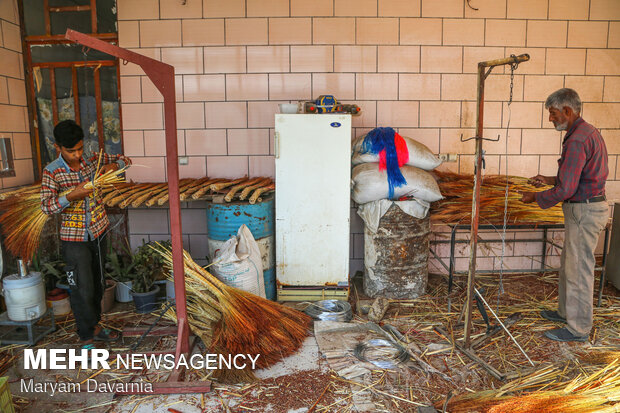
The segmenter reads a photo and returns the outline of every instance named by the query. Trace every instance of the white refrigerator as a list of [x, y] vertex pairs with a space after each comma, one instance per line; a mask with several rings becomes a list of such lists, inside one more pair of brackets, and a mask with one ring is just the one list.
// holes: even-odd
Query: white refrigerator
[[275, 138], [274, 142], [276, 178], [276, 274], [279, 300], [300, 301], [340, 298], [348, 296], [350, 227], [351, 129], [351, 115], [341, 114], [276, 114], [275, 119]]

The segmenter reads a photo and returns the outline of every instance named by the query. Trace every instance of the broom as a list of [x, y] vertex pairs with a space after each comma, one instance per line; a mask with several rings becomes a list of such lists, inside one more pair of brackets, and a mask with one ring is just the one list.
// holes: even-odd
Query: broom
[[[257, 368], [267, 368], [298, 350], [309, 333], [310, 317], [303, 313], [269, 300], [224, 284], [206, 270], [194, 262], [188, 253], [183, 251], [189, 326], [197, 336], [204, 336], [204, 324], [196, 321], [207, 319], [212, 325], [212, 335], [203, 340], [212, 353], [227, 355], [243, 354], [260, 355], [257, 361]], [[217, 370], [213, 376], [224, 382], [236, 382], [253, 379], [254, 375], [249, 367], [244, 370]], [[162, 255], [167, 266], [172, 268], [172, 252], [158, 244], [154, 249]], [[169, 318], [176, 320], [176, 316], [170, 313]]]

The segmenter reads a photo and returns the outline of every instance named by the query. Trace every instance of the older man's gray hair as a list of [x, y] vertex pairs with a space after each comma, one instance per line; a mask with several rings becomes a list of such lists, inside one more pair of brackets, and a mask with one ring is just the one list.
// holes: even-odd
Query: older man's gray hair
[[568, 88], [563, 88], [556, 91], [549, 95], [545, 102], [545, 109], [554, 108], [562, 112], [564, 107], [568, 107], [572, 109], [576, 114], [580, 114], [581, 110], [582, 103], [580, 98], [576, 91], [572, 89]]

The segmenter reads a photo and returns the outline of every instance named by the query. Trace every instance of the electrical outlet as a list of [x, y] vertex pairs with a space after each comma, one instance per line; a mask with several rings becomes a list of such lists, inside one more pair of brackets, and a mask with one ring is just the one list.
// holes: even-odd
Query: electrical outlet
[[189, 161], [188, 157], [186, 156], [182, 156], [180, 157], [179, 158], [179, 165], [188, 165]]
[[451, 153], [441, 153], [443, 154], [438, 154], [437, 157], [443, 162], [456, 162], [457, 160], [457, 154]]

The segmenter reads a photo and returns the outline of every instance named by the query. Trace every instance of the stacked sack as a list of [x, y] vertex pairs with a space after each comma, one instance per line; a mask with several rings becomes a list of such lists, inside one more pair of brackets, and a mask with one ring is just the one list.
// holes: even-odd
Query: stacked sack
[[352, 198], [358, 204], [364, 204], [382, 199], [397, 200], [410, 197], [430, 203], [442, 199], [442, 195], [435, 179], [429, 172], [441, 164], [441, 160], [432, 153], [429, 148], [413, 139], [401, 136], [389, 127], [374, 128], [368, 134], [355, 139], [353, 143], [352, 154], [352, 179], [353, 183]]

